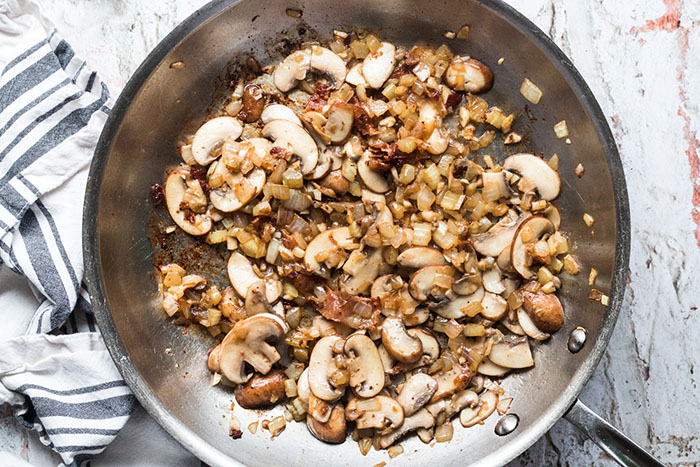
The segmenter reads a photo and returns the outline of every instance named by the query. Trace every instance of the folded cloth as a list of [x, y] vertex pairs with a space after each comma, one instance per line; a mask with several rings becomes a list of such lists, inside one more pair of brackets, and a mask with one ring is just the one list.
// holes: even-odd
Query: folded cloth
[[38, 431], [42, 442], [56, 451], [66, 465], [79, 465], [104, 449], [124, 425], [136, 402], [113, 364], [93, 320], [88, 294], [82, 284], [83, 270], [81, 235], [82, 205], [89, 166], [98, 137], [111, 105], [107, 88], [59, 35], [32, 0], [0, 0], [0, 184], [0, 262], [27, 278], [41, 304], [31, 318], [26, 334], [0, 343], [0, 403], [11, 403], [21, 423]]

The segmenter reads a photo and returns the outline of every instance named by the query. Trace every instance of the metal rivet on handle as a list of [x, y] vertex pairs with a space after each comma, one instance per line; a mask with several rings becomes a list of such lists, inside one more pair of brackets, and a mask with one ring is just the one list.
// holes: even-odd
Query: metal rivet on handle
[[497, 423], [495, 427], [495, 433], [500, 436], [504, 436], [509, 434], [513, 432], [517, 427], [519, 423], [519, 417], [515, 414], [507, 414], [500, 419]]
[[587, 330], [581, 327], [578, 327], [570, 333], [567, 345], [569, 351], [573, 353], [579, 352], [583, 347], [586, 341], [587, 337]]

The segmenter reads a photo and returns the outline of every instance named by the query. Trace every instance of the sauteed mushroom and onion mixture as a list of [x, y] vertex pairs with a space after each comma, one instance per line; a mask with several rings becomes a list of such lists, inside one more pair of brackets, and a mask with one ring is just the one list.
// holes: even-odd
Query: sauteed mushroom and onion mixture
[[[231, 252], [226, 271], [231, 286], [222, 290], [175, 264], [160, 265], [163, 310], [183, 322], [204, 325], [213, 336], [224, 336], [207, 358], [214, 382], [235, 386], [236, 403], [248, 409], [284, 405], [284, 414], [264, 423], [274, 437], [292, 420], [306, 423], [312, 436], [329, 443], [343, 443], [350, 433], [362, 450], [389, 448], [411, 431], [425, 442], [451, 440], [453, 416], [466, 427], [481, 423], [495, 411], [506, 413], [511, 401], [494, 379], [534, 365], [532, 349], [563, 326], [564, 313], [557, 294], [561, 284], [558, 273], [578, 274], [580, 266], [560, 228], [560, 215], [552, 202], [561, 191], [556, 158], [546, 161], [534, 154], [518, 153], [496, 160], [485, 151], [494, 140], [508, 145], [522, 141], [512, 129], [515, 117], [478, 96], [491, 88], [495, 76], [488, 66], [473, 58], [453, 54], [447, 46], [404, 49], [364, 32], [336, 32], [330, 44], [304, 44], [274, 67], [259, 68], [255, 78], [237, 83], [226, 106], [201, 126], [180, 149], [184, 163], [170, 172], [160, 196], [174, 222], [185, 232]], [[231, 435], [240, 437], [240, 427], [232, 427]]]

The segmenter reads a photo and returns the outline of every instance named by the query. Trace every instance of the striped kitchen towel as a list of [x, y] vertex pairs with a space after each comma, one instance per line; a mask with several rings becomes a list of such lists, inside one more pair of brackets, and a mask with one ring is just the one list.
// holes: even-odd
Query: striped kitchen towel
[[107, 88], [59, 35], [32, 0], [0, 0], [0, 184], [0, 262], [28, 279], [40, 305], [31, 318], [25, 334], [0, 343], [0, 403], [11, 403], [21, 424], [39, 432], [42, 442], [57, 452], [66, 465], [80, 465], [104, 449], [123, 427], [135, 405], [135, 399], [117, 371], [94, 324], [88, 296], [82, 283], [83, 271], [81, 236], [82, 206], [88, 170], [98, 136], [109, 112], [110, 102]]

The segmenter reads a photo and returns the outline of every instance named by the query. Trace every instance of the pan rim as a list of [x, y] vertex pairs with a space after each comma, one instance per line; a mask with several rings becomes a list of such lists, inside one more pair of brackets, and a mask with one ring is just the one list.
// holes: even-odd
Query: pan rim
[[[131, 103], [156, 68], [173, 48], [190, 34], [225, 10], [245, 0], [213, 0], [197, 10], [171, 31], [148, 55], [128, 81], [115, 103], [98, 141], [89, 173], [84, 202], [83, 223], [83, 250], [86, 282], [97, 323], [109, 352], [118, 369], [140, 403], [159, 424], [184, 447], [204, 462], [213, 465], [243, 465], [214, 448], [186, 426], [169, 411], [145, 382], [129, 357], [118, 334], [107, 303], [99, 256], [98, 220], [99, 194], [110, 150], [122, 120]], [[477, 465], [505, 464], [519, 455], [532, 445], [552, 427], [571, 407], [596, 368], [608, 343], [621, 309], [627, 281], [630, 247], [630, 212], [624, 172], [615, 141], [604, 114], [588, 85], [568, 57], [543, 31], [523, 15], [502, 0], [475, 0], [505, 20], [527, 37], [544, 53], [576, 93], [594, 127], [601, 144], [612, 182], [616, 216], [617, 242], [610, 292], [610, 301], [590, 353], [574, 374], [566, 391], [560, 395], [537, 422], [532, 424], [501, 449], [478, 461]]]

